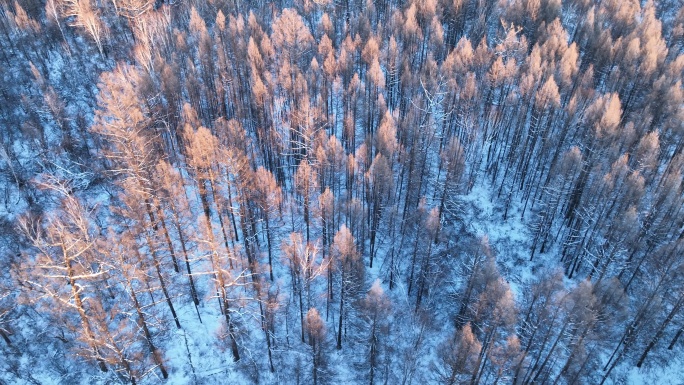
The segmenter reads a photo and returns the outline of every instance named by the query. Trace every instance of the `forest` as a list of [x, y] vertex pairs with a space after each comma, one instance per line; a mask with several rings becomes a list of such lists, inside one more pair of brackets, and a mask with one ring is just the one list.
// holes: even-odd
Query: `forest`
[[1, 0], [0, 13], [0, 385], [17, 384], [471, 384], [680, 384], [684, 378], [684, 4], [679, 0], [19, 0]]

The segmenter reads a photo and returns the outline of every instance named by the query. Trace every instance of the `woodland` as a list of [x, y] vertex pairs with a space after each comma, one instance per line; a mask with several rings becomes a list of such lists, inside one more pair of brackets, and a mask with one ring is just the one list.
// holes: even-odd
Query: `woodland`
[[684, 54], [684, 3], [675, 0], [147, 0], [1, 0], [0, 13], [0, 384], [559, 384], [675, 384], [684, 381]]

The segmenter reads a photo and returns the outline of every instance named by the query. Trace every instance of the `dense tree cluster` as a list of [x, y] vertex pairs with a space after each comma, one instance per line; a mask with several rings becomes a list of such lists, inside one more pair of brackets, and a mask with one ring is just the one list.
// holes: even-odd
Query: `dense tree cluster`
[[[684, 321], [684, 6], [676, 1], [602, 0], [523, 0], [285, 1], [17, 0], [0, 2], [0, 190], [0, 383], [159, 383], [174, 377], [197, 383], [282, 383], [599, 384], [619, 382], [622, 368], [662, 366], [673, 351], [680, 356]], [[477, 200], [493, 205], [493, 224], [523, 223], [518, 243], [497, 243], [476, 225], [484, 217]]]

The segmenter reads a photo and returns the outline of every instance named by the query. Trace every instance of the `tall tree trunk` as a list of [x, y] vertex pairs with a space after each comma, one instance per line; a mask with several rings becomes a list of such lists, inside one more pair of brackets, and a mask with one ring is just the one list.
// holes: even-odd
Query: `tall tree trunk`
[[157, 211], [160, 221], [162, 231], [169, 249], [170, 254], [172, 259], [173, 266], [176, 273], [180, 272], [176, 257], [174, 248], [173, 243], [169, 234], [164, 217], [165, 217], [159, 205], [156, 205]]
[[665, 330], [674, 317], [679, 311], [684, 303], [684, 296], [681, 296], [678, 301], [674, 306], [666, 318], [660, 326], [640, 357], [636, 365], [640, 369], [647, 356], [650, 351], [660, 339], [664, 333]]
[[341, 344], [342, 337], [343, 315], [344, 308], [345, 292], [345, 271], [343, 268], [341, 276], [341, 283], [340, 302], [339, 323], [337, 337], [337, 347], [336, 345], [337, 350], [342, 350], [342, 342]]
[[153, 343], [152, 336], [150, 332], [143, 312], [131, 283], [127, 277], [127, 282], [134, 304], [138, 318], [138, 324], [143, 330], [146, 341], [151, 354], [152, 354], [153, 359], [160, 369], [161, 372], [164, 379], [168, 379], [168, 373], [164, 365], [163, 360], [160, 353]]
[[95, 336], [93, 332], [83, 305], [79, 288], [74, 277], [74, 273], [69, 255], [64, 243], [62, 243], [61, 246], [65, 267], [66, 268], [72, 295], [74, 299], [74, 302], [80, 317], [81, 324], [88, 339], [88, 343], [93, 351], [95, 355], [99, 367], [102, 372], [109, 372], [105, 362], [102, 358], [98, 347], [94, 344]]

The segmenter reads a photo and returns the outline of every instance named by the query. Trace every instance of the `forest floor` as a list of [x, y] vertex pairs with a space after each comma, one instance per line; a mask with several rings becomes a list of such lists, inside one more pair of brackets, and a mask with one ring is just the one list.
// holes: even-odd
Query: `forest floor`
[[[204, 299], [200, 304], [201, 322], [191, 301], [178, 301], [177, 310], [183, 329], [168, 330], [168, 337], [163, 344], [166, 359], [172, 369], [166, 384], [177, 385], [193, 383], [210, 384], [248, 384], [259, 383], [294, 384], [307, 379], [307, 365], [310, 359], [309, 347], [299, 341], [299, 327], [297, 317], [282, 318], [287, 325], [278, 325], [278, 343], [273, 350], [275, 372], [271, 373], [258, 369], [267, 367], [267, 357], [251, 356], [251, 351], [265, 351], [255, 346], [241, 345], [244, 357], [237, 364], [232, 361], [227, 341], [224, 320], [212, 295], [204, 292]], [[502, 275], [509, 283], [518, 303], [524, 294], [520, 290], [541, 273], [563, 268], [554, 249], [539, 253], [530, 261], [531, 234], [525, 218], [521, 218], [522, 207], [514, 201], [506, 221], [502, 221], [502, 207], [498, 206], [491, 186], [479, 184], [461, 199], [464, 223], [469, 236], [480, 238], [487, 237]], [[413, 371], [413, 382], [431, 383], [427, 373], [437, 361], [436, 348], [452, 331], [444, 309], [435, 309], [435, 318], [426, 330], [401, 331], [392, 339], [400, 346], [403, 334], [410, 336], [419, 332], [423, 340], [422, 347], [415, 351], [413, 364], [401, 366], [401, 370]], [[353, 377], [358, 371], [353, 367], [364, 360], [364, 352], [357, 350], [353, 340], [341, 351], [335, 350], [336, 314], [333, 302], [326, 343], [327, 365], [325, 372], [330, 382], [337, 384], [354, 384], [359, 382]], [[651, 384], [674, 385], [684, 384], [684, 363], [678, 355], [665, 362], [661, 362], [655, 369], [645, 368], [641, 369], [623, 364], [613, 372], [613, 384], [647, 385]], [[366, 284], [370, 285], [375, 279], [388, 280], [381, 274], [384, 254], [389, 246], [387, 242], [382, 244], [374, 267], [366, 269]], [[389, 292], [384, 281], [383, 286], [395, 304], [409, 301], [404, 285], [398, 284], [394, 291]], [[405, 324], [413, 324], [404, 318], [413, 316], [412, 311], [403, 309], [400, 314], [396, 313], [391, 317], [399, 329]], [[253, 310], [237, 308], [237, 317], [244, 322], [259, 322]], [[254, 335], [242, 341], [265, 341], [259, 328], [250, 327]], [[277, 263], [275, 267], [276, 276], [289, 277], [286, 268]], [[282, 227], [279, 231], [301, 230], [301, 223], [294, 223]], [[277, 285], [290, 285], [282, 277]], [[200, 283], [198, 287], [211, 287], [210, 282]], [[198, 281], [211, 279], [207, 275], [198, 277]], [[412, 305], [407, 302], [405, 307], [412, 309]], [[392, 363], [388, 363], [389, 367], [398, 368]], [[226, 344], [217, 346], [217, 340]], [[289, 372], [280, 370], [289, 367]]]

